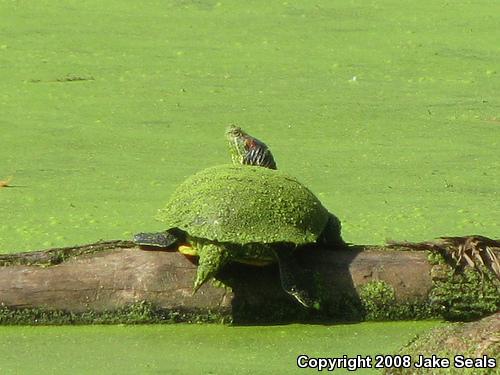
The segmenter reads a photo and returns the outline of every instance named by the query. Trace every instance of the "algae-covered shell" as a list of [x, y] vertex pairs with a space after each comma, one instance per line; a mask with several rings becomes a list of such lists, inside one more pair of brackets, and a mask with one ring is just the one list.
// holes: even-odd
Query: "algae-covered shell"
[[324, 229], [329, 217], [329, 213], [312, 192], [294, 178], [275, 170], [260, 167], [248, 166], [222, 165], [206, 169], [190, 177], [176, 189], [166, 207], [159, 212], [158, 219], [164, 222], [167, 228], [178, 228], [186, 232], [191, 236], [221, 242], [227, 242], [240, 244], [288, 242], [302, 244], [314, 242]]

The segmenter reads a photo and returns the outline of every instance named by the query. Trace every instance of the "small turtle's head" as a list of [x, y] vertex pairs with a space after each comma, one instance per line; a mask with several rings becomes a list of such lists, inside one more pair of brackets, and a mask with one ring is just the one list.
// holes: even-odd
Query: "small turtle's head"
[[240, 165], [244, 164], [244, 158], [247, 152], [246, 143], [246, 139], [248, 136], [241, 128], [234, 125], [230, 125], [226, 131], [226, 137], [229, 143], [229, 148], [231, 155], [232, 160], [235, 165]]
[[241, 128], [231, 124], [226, 131], [226, 138], [228, 139], [230, 151], [233, 163], [236, 165], [252, 165], [266, 167], [272, 169], [276, 169], [276, 164], [271, 152], [265, 143], [251, 136], [241, 129]]

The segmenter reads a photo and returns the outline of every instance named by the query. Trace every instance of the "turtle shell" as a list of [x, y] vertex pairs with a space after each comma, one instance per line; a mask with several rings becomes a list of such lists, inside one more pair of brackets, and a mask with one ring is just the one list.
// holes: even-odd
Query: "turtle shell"
[[289, 242], [299, 245], [314, 242], [322, 232], [329, 218], [329, 213], [312, 192], [294, 178], [275, 170], [261, 167], [249, 166], [222, 165], [203, 170], [188, 178], [176, 189], [166, 207], [159, 212], [158, 219], [164, 222], [168, 228], [178, 228], [186, 232], [191, 236], [219, 242], [227, 242], [239, 244]]

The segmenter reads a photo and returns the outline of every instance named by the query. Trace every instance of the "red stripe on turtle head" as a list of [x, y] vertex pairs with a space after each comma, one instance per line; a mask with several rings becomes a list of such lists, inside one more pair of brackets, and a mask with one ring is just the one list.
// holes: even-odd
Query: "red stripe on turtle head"
[[247, 150], [254, 149], [257, 145], [257, 144], [253, 138], [246, 138], [245, 141], [245, 147]]

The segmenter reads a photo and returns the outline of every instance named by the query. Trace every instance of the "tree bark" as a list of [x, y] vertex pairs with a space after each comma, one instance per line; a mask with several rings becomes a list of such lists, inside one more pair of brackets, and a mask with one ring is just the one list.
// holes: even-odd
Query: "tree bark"
[[[308, 320], [312, 313], [303, 311], [281, 288], [277, 266], [259, 267], [231, 264], [218, 276], [228, 288], [215, 287], [210, 281], [204, 285], [192, 296], [192, 288], [197, 266], [177, 251], [155, 251], [138, 247], [127, 241], [110, 241], [75, 247], [5, 255], [0, 255], [0, 303], [7, 309], [28, 309], [39, 308], [74, 313], [114, 311], [144, 301], [162, 310], [202, 313], [208, 312], [243, 321], [253, 320], [252, 313], [245, 315], [243, 311], [259, 311], [261, 315], [277, 315], [282, 319], [288, 315]], [[350, 296], [353, 304], [359, 303], [359, 294], [363, 287], [371, 282], [383, 282], [394, 290], [393, 302], [405, 304], [409, 301], [428, 301], [432, 288], [436, 265], [430, 264], [424, 244], [436, 246], [436, 242], [416, 244], [401, 243], [384, 246], [351, 246], [345, 249], [337, 250], [309, 247], [297, 252], [298, 263], [312, 275], [308, 281], [321, 289], [321, 296], [330, 308], [325, 316], [336, 317], [332, 311], [344, 309], [346, 296]], [[490, 251], [497, 257], [500, 247], [489, 246]]]

